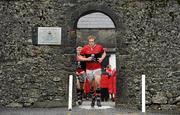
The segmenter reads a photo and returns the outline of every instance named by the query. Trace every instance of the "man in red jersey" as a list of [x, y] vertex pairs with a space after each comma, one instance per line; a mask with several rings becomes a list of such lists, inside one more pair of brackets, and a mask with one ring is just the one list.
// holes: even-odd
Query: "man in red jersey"
[[[93, 94], [92, 97], [91, 107], [94, 107], [95, 103], [95, 100], [97, 100], [97, 106], [100, 107], [101, 107], [101, 97], [100, 93], [101, 93], [100, 87], [101, 73], [102, 73], [101, 70], [101, 63], [104, 59], [106, 55], [106, 53], [103, 48], [100, 44], [95, 44], [95, 37], [93, 36], [89, 36], [88, 39], [88, 44], [84, 46], [81, 52], [81, 55], [85, 56], [87, 58], [91, 57], [91, 61], [86, 61], [86, 71], [87, 77], [89, 81], [91, 86], [91, 90], [96, 93], [91, 93]], [[95, 87], [94, 85], [93, 83], [95, 83]]]
[[85, 69], [86, 64], [85, 66], [85, 61], [90, 61], [91, 59], [91, 57], [87, 58], [84, 57], [80, 55], [80, 53], [82, 49], [82, 47], [80, 46], [76, 48], [76, 54], [77, 52], [76, 59], [76, 81], [77, 93], [77, 97], [78, 101], [77, 101], [80, 106], [82, 103], [83, 86], [85, 79], [86, 76], [85, 71], [86, 67]]

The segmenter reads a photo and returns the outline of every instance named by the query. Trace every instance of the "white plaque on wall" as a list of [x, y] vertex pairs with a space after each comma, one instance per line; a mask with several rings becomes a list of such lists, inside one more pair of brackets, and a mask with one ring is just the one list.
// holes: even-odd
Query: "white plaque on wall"
[[38, 44], [42, 44], [53, 45], [60, 45], [61, 43], [61, 27], [38, 27]]

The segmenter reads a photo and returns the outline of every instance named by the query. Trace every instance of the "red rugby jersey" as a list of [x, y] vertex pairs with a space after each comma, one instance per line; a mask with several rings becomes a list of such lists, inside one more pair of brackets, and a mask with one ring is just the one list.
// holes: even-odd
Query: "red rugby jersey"
[[[94, 55], [99, 54], [104, 52], [104, 51], [103, 47], [101, 45], [97, 44], [95, 44], [94, 47], [90, 47], [89, 45], [85, 45], [83, 48], [81, 52], [81, 55], [87, 55], [96, 54]], [[86, 64], [86, 69], [91, 70], [93, 70], [101, 68], [101, 64], [97, 61], [87, 61]]]

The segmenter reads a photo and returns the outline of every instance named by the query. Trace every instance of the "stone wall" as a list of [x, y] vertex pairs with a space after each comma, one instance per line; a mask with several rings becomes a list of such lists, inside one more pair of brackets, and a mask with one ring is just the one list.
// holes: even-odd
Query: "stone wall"
[[144, 74], [147, 76], [146, 79], [146, 95], [147, 101], [146, 99], [147, 108], [150, 109], [163, 110], [179, 109], [179, 101], [178, 103], [180, 93], [179, 90], [180, 86], [179, 85], [180, 76], [179, 72], [180, 68], [179, 69], [180, 64], [179, 60], [180, 54], [180, 47], [179, 45], [180, 41], [179, 26], [180, 20], [180, 16], [178, 12], [180, 11], [180, 6], [174, 1], [170, 1], [166, 3], [162, 2], [136, 1], [126, 1], [119, 4], [120, 7], [116, 7], [115, 10], [122, 12], [119, 14], [123, 15], [124, 22], [126, 30], [123, 34], [119, 32], [117, 42], [122, 43], [119, 47], [119, 62], [122, 69], [121, 71], [126, 85], [123, 87], [127, 88], [126, 92], [127, 96], [126, 95], [129, 104], [136, 105], [140, 108], [141, 104], [140, 100], [141, 98], [140, 88], [141, 82], [141, 75]]
[[[78, 18], [89, 10], [105, 12], [114, 19], [117, 31], [116, 30], [117, 52], [116, 51], [117, 59], [118, 73], [117, 80], [117, 99], [116, 103], [117, 107], [123, 104], [129, 107], [140, 108], [141, 104], [141, 75], [146, 74], [146, 84], [147, 108], [150, 110], [179, 110], [180, 106], [180, 39], [180, 26], [180, 6], [177, 0], [159, 0], [155, 1], [145, 0], [144, 1], [138, 0], [39, 0], [38, 2], [34, 0], [29, 0], [25, 2], [20, 0], [18, 1], [8, 0], [10, 1], [0, 1], [0, 33], [0, 103], [0, 107], [46, 107], [67, 106], [68, 75], [72, 74], [74, 70], [72, 59], [74, 55], [74, 46], [76, 46], [74, 36], [71, 35], [71, 30], [75, 29], [76, 23]], [[41, 26], [50, 27], [58, 26], [63, 28], [62, 46], [33, 45], [32, 40], [34, 32], [33, 29]]]
[[[71, 61], [73, 54], [68, 54], [70, 53], [65, 51], [68, 50], [68, 43], [63, 46], [37, 46], [32, 44], [32, 37], [34, 28], [41, 26], [58, 26], [62, 27], [65, 26], [64, 22], [66, 15], [65, 15], [67, 7], [66, 8], [67, 3], [59, 3], [50, 1], [46, 1], [38, 2], [32, 0], [27, 2], [19, 1], [1, 1], [0, 4], [0, 18], [1, 16], [0, 27], [1, 34], [0, 41], [0, 88], [0, 106], [13, 107], [19, 106], [22, 107], [32, 106], [39, 107], [37, 106], [45, 107], [50, 106], [49, 103], [52, 103], [51, 106], [63, 106], [67, 105], [67, 97], [68, 79], [68, 75], [72, 74], [73, 70]], [[62, 39], [68, 39], [65, 37]], [[67, 49], [64, 48], [66, 45]], [[59, 4], [59, 6], [56, 5]]]

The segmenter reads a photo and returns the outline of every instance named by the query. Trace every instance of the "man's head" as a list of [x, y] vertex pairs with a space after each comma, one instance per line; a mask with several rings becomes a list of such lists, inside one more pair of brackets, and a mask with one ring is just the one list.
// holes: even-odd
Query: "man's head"
[[108, 64], [106, 67], [107, 68], [111, 68], [111, 65]]
[[82, 49], [81, 45], [80, 47], [79, 45], [76, 49], [76, 51], [79, 55]]
[[91, 47], [95, 45], [95, 38], [96, 40], [95, 36], [88, 36], [88, 43]]

